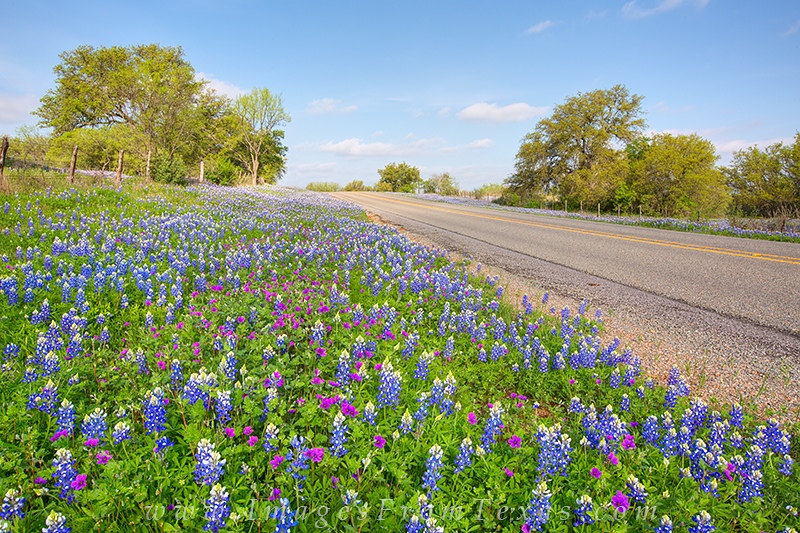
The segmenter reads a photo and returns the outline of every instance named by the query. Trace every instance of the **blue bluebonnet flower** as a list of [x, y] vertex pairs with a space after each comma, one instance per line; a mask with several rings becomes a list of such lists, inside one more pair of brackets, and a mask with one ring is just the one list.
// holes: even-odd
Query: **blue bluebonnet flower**
[[571, 440], [567, 434], [562, 434], [560, 424], [556, 424], [549, 429], [541, 423], [536, 432], [536, 437], [540, 446], [537, 469], [540, 471], [540, 480], [546, 475], [553, 476], [560, 474], [566, 476], [566, 470], [571, 460], [568, 454], [572, 451]]
[[226, 462], [216, 450], [214, 443], [207, 439], [202, 439], [198, 442], [196, 456], [197, 463], [195, 469], [195, 480], [198, 484], [213, 485], [217, 483], [224, 472], [224, 467]]
[[78, 475], [77, 471], [74, 467], [75, 462], [69, 449], [61, 448], [57, 450], [55, 458], [53, 460], [52, 465], [56, 470], [52, 475], [55, 479], [55, 486], [61, 489], [60, 498], [67, 498], [68, 503], [74, 502], [74, 489], [71, 485]]
[[401, 419], [401, 422], [399, 428], [403, 435], [405, 435], [412, 431], [413, 418], [407, 408]]
[[371, 401], [369, 401], [364, 408], [362, 415], [364, 421], [371, 425], [376, 425], [375, 419], [376, 413], [375, 408]]
[[738, 403], [734, 403], [731, 408], [729, 415], [729, 421], [731, 425], [738, 428], [742, 428], [744, 412], [742, 407]]
[[45, 521], [45, 528], [42, 529], [42, 533], [69, 533], [72, 529], [66, 526], [66, 518], [62, 515], [53, 510], [51, 510]]
[[414, 379], [427, 380], [429, 373], [429, 367], [430, 363], [433, 359], [433, 355], [427, 351], [423, 351], [419, 358], [415, 368]]
[[230, 413], [233, 408], [230, 397], [231, 391], [227, 390], [218, 390], [216, 393], [215, 404], [216, 416], [216, 420], [223, 423], [229, 421], [231, 418]]
[[160, 387], [156, 387], [153, 391], [148, 393], [142, 401], [145, 428], [148, 435], [154, 432], [162, 432], [166, 427], [166, 407], [167, 401], [164, 397], [163, 391]]
[[289, 444], [295, 449], [289, 451], [286, 457], [287, 461], [286, 472], [291, 473], [296, 482], [298, 492], [303, 490], [303, 483], [306, 479], [306, 475], [301, 472], [308, 468], [307, 462], [308, 456], [308, 449], [305, 443], [305, 437], [294, 435]]
[[782, 474], [787, 477], [791, 475], [793, 470], [793, 467], [795, 463], [793, 459], [789, 454], [784, 454], [782, 460], [778, 467], [778, 471]]
[[81, 430], [86, 439], [99, 439], [101, 440], [106, 438], [106, 432], [108, 428], [106, 420], [107, 415], [103, 409], [98, 407], [91, 413], [85, 416], [82, 423]]
[[619, 410], [625, 412], [629, 412], [630, 410], [630, 399], [628, 395], [629, 394], [623, 394], [620, 401]]
[[549, 520], [549, 516], [552, 505], [551, 499], [552, 495], [547, 486], [546, 481], [540, 481], [532, 491], [532, 495], [528, 509], [528, 515], [522, 530], [527, 533], [533, 530], [542, 531], [544, 526]]
[[593, 511], [593, 502], [591, 497], [587, 495], [582, 495], [577, 501], [578, 507], [575, 511], [576, 519], [572, 526], [577, 527], [594, 523], [595, 521], [591, 514]]
[[209, 497], [206, 501], [206, 509], [205, 517], [208, 521], [202, 530], [218, 533], [219, 529], [225, 527], [226, 523], [226, 518], [230, 516], [231, 510], [229, 504], [229, 495], [225, 488], [217, 482], [211, 489]]
[[59, 431], [66, 431], [68, 435], [73, 433], [76, 416], [74, 406], [70, 401], [65, 399], [62, 402], [57, 415], [57, 423]]
[[470, 466], [472, 463], [470, 456], [474, 451], [471, 440], [468, 436], [463, 439], [459, 448], [459, 453], [455, 460], [456, 466], [453, 473], [459, 473], [464, 470], [466, 466]]
[[171, 447], [175, 444], [168, 436], [164, 436], [157, 439], [155, 443], [156, 445], [153, 450], [156, 457], [159, 461], [164, 461], [167, 449]]
[[443, 476], [439, 471], [443, 466], [442, 462], [443, 450], [438, 444], [434, 444], [429, 451], [429, 456], [426, 461], [426, 471], [423, 476], [423, 487], [428, 487], [428, 497], [431, 498], [433, 492], [438, 491], [437, 481]]
[[277, 437], [279, 431], [277, 427], [273, 423], [269, 423], [265, 429], [265, 432], [263, 436], [263, 443], [262, 445], [266, 453], [270, 453], [278, 448], [277, 444], [270, 442]]
[[26, 408], [29, 409], [37, 409], [47, 413], [52, 416], [55, 415], [57, 406], [59, 402], [58, 397], [58, 388], [50, 379], [41, 392], [32, 394], [29, 396]]
[[0, 509], [0, 519], [13, 523], [17, 519], [21, 519], [25, 517], [25, 513], [23, 509], [26, 499], [20, 495], [20, 489], [8, 489], [4, 497], [2, 506]]
[[423, 426], [426, 418], [428, 414], [428, 410], [427, 408], [429, 400], [427, 391], [422, 391], [417, 399], [419, 405], [418, 409], [413, 416], [420, 426]]
[[339, 411], [334, 418], [333, 425], [333, 429], [330, 440], [331, 453], [336, 457], [342, 457], [349, 451], [343, 446], [347, 441], [346, 432], [348, 431], [348, 427], [345, 421], [345, 416]]
[[114, 426], [112, 433], [112, 440], [115, 445], [120, 443], [125, 440], [132, 438], [130, 433], [131, 429], [129, 424], [125, 422], [121, 421]]
[[654, 533], [673, 533], [673, 523], [671, 519], [667, 515], [663, 515], [660, 520], [659, 525], [655, 528]]
[[347, 489], [341, 496], [343, 505], [349, 509], [357, 508], [362, 502], [358, 499], [358, 494], [355, 490], [351, 489]]
[[628, 496], [632, 499], [642, 504], [646, 505], [646, 501], [648, 494], [643, 484], [633, 474], [629, 474], [626, 484], [629, 491]]
[[182, 382], [184, 378], [182, 365], [180, 360], [176, 359], [172, 359], [170, 366], [170, 376], [173, 390], [177, 391], [182, 388]]
[[579, 397], [573, 397], [571, 400], [569, 408], [570, 413], [584, 412], [584, 408]]
[[219, 365], [219, 372], [227, 377], [231, 382], [235, 382], [238, 377], [238, 361], [233, 351], [229, 351], [221, 361]]
[[495, 436], [502, 434], [502, 425], [503, 427], [502, 417], [504, 410], [500, 402], [499, 402], [490, 408], [489, 415], [484, 432], [481, 438], [481, 445], [485, 452], [490, 453], [492, 452], [492, 446], [495, 442]]
[[713, 532], [716, 528], [712, 523], [712, 519], [708, 512], [702, 511], [696, 515], [692, 519], [696, 525], [689, 528], [690, 533], [709, 533]]
[[294, 518], [296, 515], [296, 511], [291, 511], [289, 499], [284, 498], [280, 498], [280, 507], [275, 507], [270, 517], [277, 520], [277, 523], [275, 533], [290, 533], [292, 527], [297, 526], [298, 522]]
[[42, 377], [46, 377], [59, 371], [60, 369], [60, 363], [58, 355], [50, 351], [45, 357], [43, 363], [43, 368]]
[[387, 360], [382, 366], [379, 373], [379, 389], [377, 397], [377, 409], [389, 406], [395, 407], [399, 405], [401, 388], [402, 377], [399, 371], [395, 371], [391, 363]]

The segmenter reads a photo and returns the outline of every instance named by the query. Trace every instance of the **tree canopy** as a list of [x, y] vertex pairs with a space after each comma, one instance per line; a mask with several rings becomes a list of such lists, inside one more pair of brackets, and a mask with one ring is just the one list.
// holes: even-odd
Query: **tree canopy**
[[638, 138], [646, 126], [641, 109], [642, 96], [631, 94], [625, 86], [617, 85], [608, 90], [597, 90], [569, 97], [563, 104], [556, 106], [551, 116], [539, 121], [534, 131], [523, 138], [515, 163], [515, 172], [505, 182], [515, 192], [538, 194], [558, 189], [562, 195], [589, 202], [602, 201], [610, 195], [624, 176], [624, 159], [621, 153], [624, 146]]
[[[420, 172], [418, 168], [409, 165], [404, 162], [399, 164], [391, 163], [382, 169], [377, 170], [380, 177], [376, 191], [385, 188], [394, 192], [414, 192], [415, 188], [421, 183]], [[385, 186], [379, 187], [381, 185]]]

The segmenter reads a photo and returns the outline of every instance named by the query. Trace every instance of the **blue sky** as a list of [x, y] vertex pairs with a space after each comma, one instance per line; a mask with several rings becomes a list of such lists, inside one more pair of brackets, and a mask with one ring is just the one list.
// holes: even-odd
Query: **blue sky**
[[377, 170], [392, 162], [405, 161], [421, 169], [423, 179], [435, 172], [450, 172], [465, 190], [503, 181], [511, 171], [521, 138], [535, 128], [536, 122], [571, 95], [621, 84], [643, 97], [649, 132], [697, 133], [713, 142], [724, 164], [738, 148], [791, 140], [800, 125], [800, 4], [796, 1], [687, 0], [472, 2], [465, 1], [341, 2], [210, 0], [176, 0], [117, 2], [24, 0], [4, 6], [0, 61], [0, 133], [13, 134], [19, 125], [37, 123], [30, 113], [44, 94], [55, 86], [52, 70], [60, 53], [87, 44], [95, 47], [154, 43], [182, 47], [189, 62], [214, 88], [232, 97], [259, 86], [280, 94], [293, 121], [285, 127], [289, 169], [281, 183], [303, 187], [310, 181], [378, 181]]

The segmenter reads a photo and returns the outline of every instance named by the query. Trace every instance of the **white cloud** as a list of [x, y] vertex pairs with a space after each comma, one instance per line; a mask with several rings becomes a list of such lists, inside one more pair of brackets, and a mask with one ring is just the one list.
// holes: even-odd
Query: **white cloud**
[[445, 117], [450, 115], [450, 113], [451, 109], [449, 107], [445, 107], [438, 111], [438, 116]]
[[494, 141], [488, 138], [473, 141], [467, 145], [468, 148], [473, 149], [477, 149], [486, 148], [490, 147], [494, 145]]
[[213, 90], [232, 99], [235, 99], [240, 96], [245, 94], [247, 91], [231, 83], [217, 79], [212, 75], [201, 72], [197, 72], [196, 78], [206, 80], [208, 88]]
[[379, 130], [372, 134], [372, 137], [378, 137], [383, 135], [384, 133], [383, 131]]
[[348, 113], [356, 110], [357, 106], [353, 105], [340, 108], [341, 100], [336, 100], [329, 98], [324, 98], [322, 99], [314, 100], [307, 105], [306, 112], [312, 115], [318, 115], [332, 113]]
[[497, 104], [479, 103], [468, 107], [457, 113], [457, 117], [465, 121], [498, 123], [513, 122], [518, 122], [532, 119], [538, 116], [545, 114], [548, 109], [547, 107], [534, 107], [524, 103], [515, 103], [499, 108]]
[[535, 25], [529, 28], [524, 32], [527, 34], [534, 34], [539, 33], [553, 26], [554, 24], [551, 20], [546, 20]]
[[800, 20], [798, 20], [794, 25], [789, 28], [786, 32], [781, 35], [785, 37], [800, 31]]
[[32, 94], [19, 95], [7, 94], [0, 94], [0, 123], [20, 123], [32, 120], [31, 113], [38, 108], [39, 102], [39, 98]]
[[708, 4], [709, 0], [663, 0], [656, 6], [648, 8], [642, 8], [637, 5], [637, 0], [633, 0], [625, 4], [622, 10], [623, 15], [629, 18], [643, 18], [674, 9], [686, 4], [694, 4], [699, 9], [704, 7]]

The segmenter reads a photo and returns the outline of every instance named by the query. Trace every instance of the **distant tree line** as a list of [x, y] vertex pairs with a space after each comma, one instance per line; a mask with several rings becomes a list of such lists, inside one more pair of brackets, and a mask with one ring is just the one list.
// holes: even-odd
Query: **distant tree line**
[[704, 217], [719, 216], [733, 209], [750, 216], [771, 216], [797, 212], [800, 207], [800, 132], [792, 145], [775, 144], [764, 150], [750, 148], [736, 152], [729, 167], [717, 167], [719, 158], [712, 143], [696, 134], [680, 135], [661, 133], [648, 137], [643, 134], [646, 124], [642, 116], [642, 96], [632, 94], [621, 84], [609, 90], [598, 90], [573, 96], [554, 108], [552, 115], [539, 121], [534, 131], [523, 138], [515, 161], [515, 171], [506, 181], [505, 202], [520, 205], [541, 205], [542, 201], [556, 202], [577, 207], [583, 205], [590, 209], [637, 211], [647, 215], [678, 217]]
[[151, 44], [123, 47], [97, 48], [86, 45], [60, 55], [61, 62], [54, 67], [56, 86], [42, 98], [40, 107], [33, 113], [40, 118], [39, 126], [50, 129], [49, 134], [30, 127], [20, 128], [11, 140], [8, 158], [37, 162], [69, 161], [74, 148], [78, 145], [78, 168], [113, 171], [120, 151], [124, 151], [126, 172], [165, 182], [183, 182], [188, 175], [199, 176], [202, 161], [206, 179], [222, 184], [232, 184], [238, 180], [254, 184], [276, 182], [286, 171], [286, 156], [282, 126], [292, 120], [282, 105], [281, 96], [259, 87], [233, 100], [208, 89], [206, 80], [198, 80], [182, 49]]

